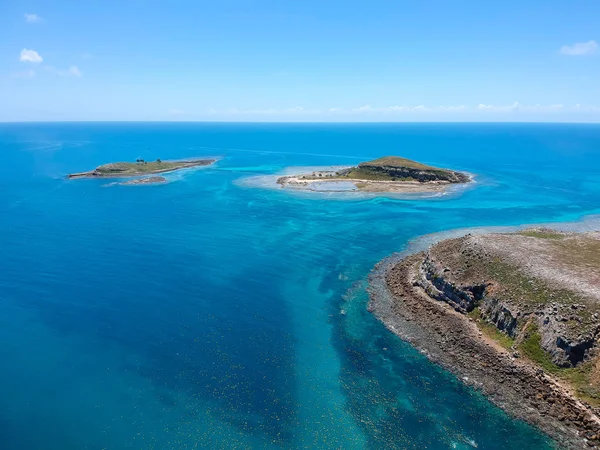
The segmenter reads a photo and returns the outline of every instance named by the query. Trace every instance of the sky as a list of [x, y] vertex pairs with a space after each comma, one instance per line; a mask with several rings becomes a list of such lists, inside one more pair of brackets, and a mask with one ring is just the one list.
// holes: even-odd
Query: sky
[[501, 121], [600, 122], [600, 3], [596, 0], [505, 0], [497, 3], [478, 0], [408, 0], [315, 0], [291, 1], [257, 0], [181, 1], [129, 0], [89, 2], [78, 0], [1, 0], [0, 5], [0, 121], [147, 121], [298, 121], [317, 122], [392, 121]]

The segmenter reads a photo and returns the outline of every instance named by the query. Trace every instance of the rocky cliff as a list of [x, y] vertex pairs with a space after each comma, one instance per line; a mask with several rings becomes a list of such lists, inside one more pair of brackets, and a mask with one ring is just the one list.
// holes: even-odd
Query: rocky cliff
[[[564, 258], [564, 251], [570, 244], [576, 252], [579, 245], [573, 245], [577, 237], [567, 235], [546, 239], [515, 234], [501, 236], [504, 248], [497, 248], [498, 236], [469, 236], [440, 243], [429, 250], [420, 266], [420, 284], [431, 297], [446, 302], [462, 313], [470, 313], [477, 307], [481, 320], [491, 323], [508, 336], [518, 341], [526, 339], [530, 331], [535, 329], [540, 336], [540, 347], [558, 367], [574, 367], [596, 356], [596, 343], [600, 330], [600, 299], [583, 292], [572, 285], [564, 286], [552, 274], [560, 269], [553, 266], [552, 257], [538, 263], [538, 274], [531, 270], [531, 260], [524, 254], [519, 254], [519, 244], [527, 244], [560, 253], [557, 258]], [[582, 267], [583, 277], [589, 268]], [[487, 245], [493, 241], [497, 245]]]
[[536, 229], [518, 233], [471, 235], [439, 242], [425, 251], [379, 265], [371, 277], [369, 309], [391, 330], [412, 344], [430, 358], [458, 375], [460, 379], [480, 390], [492, 401], [516, 417], [537, 426], [557, 441], [561, 449], [600, 448], [600, 360], [598, 349], [600, 302], [600, 233], [575, 234]]
[[408, 166], [384, 164], [383, 165], [367, 162], [359, 164], [358, 169], [360, 171], [397, 179], [410, 179], [422, 182], [427, 182], [438, 181], [452, 183], [465, 183], [470, 181], [469, 177], [462, 173], [445, 169], [429, 168], [417, 168]]

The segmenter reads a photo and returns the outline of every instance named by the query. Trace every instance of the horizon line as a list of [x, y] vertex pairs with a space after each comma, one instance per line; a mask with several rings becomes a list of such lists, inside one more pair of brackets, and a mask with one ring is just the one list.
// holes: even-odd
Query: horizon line
[[160, 120], [156, 119], [138, 120], [129, 119], [119, 120], [109, 120], [101, 119], [99, 120], [4, 120], [0, 120], [0, 124], [64, 124], [69, 123], [73, 124], [80, 123], [150, 123], [173, 124], [216, 124], [214, 123], [226, 124], [324, 124], [328, 125], [335, 124], [437, 124], [538, 124], [563, 124], [600, 125], [600, 121], [485, 121], [481, 120], [467, 121], [379, 121], [267, 121], [239, 120], [235, 121], [227, 120]]

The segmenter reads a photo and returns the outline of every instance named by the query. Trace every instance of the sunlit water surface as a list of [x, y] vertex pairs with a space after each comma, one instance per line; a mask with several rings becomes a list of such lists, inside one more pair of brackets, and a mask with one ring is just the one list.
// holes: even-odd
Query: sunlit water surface
[[[600, 212], [600, 126], [585, 125], [270, 125], [246, 124], [0, 124], [0, 132], [0, 400], [0, 439], [2, 449], [190, 449], [194, 448], [493, 449], [551, 448], [551, 443], [532, 428], [511, 418], [387, 331], [366, 311], [366, 280], [374, 264], [391, 253], [403, 250], [416, 236], [459, 228], [571, 221]], [[476, 174], [477, 185], [441, 197], [401, 199], [355, 193], [287, 192], [269, 185], [274, 176], [296, 166], [343, 166], [392, 153]], [[107, 180], [65, 180], [64, 175], [114, 161], [168, 159], [222, 155], [216, 166], [168, 174], [168, 184], [152, 186], [107, 186]]]

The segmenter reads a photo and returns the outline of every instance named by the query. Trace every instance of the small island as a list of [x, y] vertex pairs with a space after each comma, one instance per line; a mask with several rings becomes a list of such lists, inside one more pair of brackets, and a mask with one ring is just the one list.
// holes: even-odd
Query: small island
[[542, 228], [534, 228], [512, 233], [469, 234], [463, 237], [444, 240], [424, 251], [379, 265], [371, 277], [371, 299], [368, 308], [390, 329], [436, 362], [453, 372], [466, 383], [475, 387], [507, 412], [540, 428], [565, 448], [599, 448], [600, 444], [600, 265], [600, 232], [568, 233]]
[[66, 177], [71, 179], [80, 178], [120, 178], [171, 172], [182, 169], [200, 166], [209, 166], [217, 161], [213, 159], [202, 159], [169, 161], [163, 161], [159, 159], [151, 162], [139, 159], [134, 162], [123, 162], [111, 163], [99, 166], [95, 169], [87, 172], [73, 173]]
[[[471, 176], [461, 172], [429, 166], [409, 159], [393, 156], [387, 156], [375, 160], [361, 163], [357, 166], [334, 170], [315, 171], [310, 173], [284, 176], [278, 179], [277, 183], [284, 187], [309, 190], [357, 190], [369, 192], [388, 192], [409, 193], [442, 192], [452, 185], [471, 182]], [[324, 189], [323, 183], [328, 183]]]

